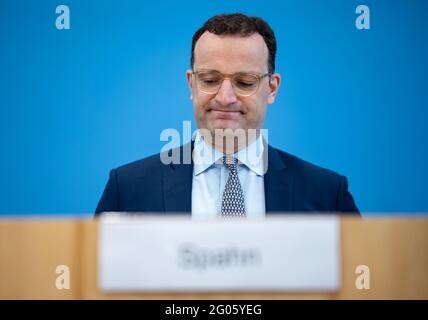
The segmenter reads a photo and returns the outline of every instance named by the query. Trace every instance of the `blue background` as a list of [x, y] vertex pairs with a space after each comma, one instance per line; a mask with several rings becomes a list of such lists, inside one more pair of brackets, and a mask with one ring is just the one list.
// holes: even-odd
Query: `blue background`
[[[427, 111], [428, 1], [343, 1], [239, 1], [235, 0], [195, 1], [27, 1], [1, 0], [0, 5], [0, 214], [87, 214], [93, 212], [107, 180], [110, 168], [159, 152], [165, 143], [158, 138], [165, 127], [181, 129], [183, 120], [191, 120], [195, 129], [185, 74], [189, 64], [191, 37], [207, 18], [219, 13], [237, 11], [260, 16], [269, 22], [276, 34], [278, 43], [277, 70], [285, 77], [276, 103], [269, 107], [265, 127], [269, 129], [269, 143], [319, 165], [335, 170], [349, 178], [350, 188], [360, 209], [367, 215], [384, 212], [428, 212], [427, 169]], [[71, 30], [57, 30], [55, 8], [60, 4], [69, 5], [71, 13]], [[371, 30], [357, 30], [355, 8], [360, 4], [369, 5], [371, 13]]]

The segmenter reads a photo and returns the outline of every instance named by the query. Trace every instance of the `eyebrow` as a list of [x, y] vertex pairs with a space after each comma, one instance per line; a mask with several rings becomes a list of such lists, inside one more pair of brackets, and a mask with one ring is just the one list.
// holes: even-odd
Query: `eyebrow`
[[[202, 68], [197, 70], [199, 72], [203, 71], [204, 72], [215, 72], [223, 74], [222, 72], [214, 69], [208, 69]], [[260, 72], [252, 71], [237, 71], [239, 72], [230, 73], [233, 74], [239, 73], [254, 74], [260, 74]]]

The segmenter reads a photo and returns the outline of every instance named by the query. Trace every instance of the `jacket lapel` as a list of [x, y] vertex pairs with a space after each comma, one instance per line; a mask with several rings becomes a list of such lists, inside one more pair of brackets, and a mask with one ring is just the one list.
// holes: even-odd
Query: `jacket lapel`
[[[163, 172], [163, 183], [164, 203], [165, 211], [168, 213], [182, 213], [190, 215], [191, 211], [192, 177], [193, 179], [193, 163], [190, 159], [190, 163], [182, 164], [170, 164], [165, 166], [165, 170]], [[188, 155], [184, 156], [190, 149], [190, 156], [192, 149], [192, 144], [189, 143], [179, 148], [180, 152], [180, 161], [184, 163], [183, 158], [188, 159]]]
[[280, 156], [277, 150], [270, 146], [268, 146], [268, 166], [267, 171], [264, 177], [265, 203], [266, 213], [274, 214], [277, 213], [291, 211], [293, 210], [292, 199], [292, 187], [293, 181], [289, 171], [283, 160]]
[[[293, 181], [284, 162], [281, 158], [277, 150], [268, 145], [268, 166], [267, 171], [264, 177], [265, 203], [266, 213], [272, 214], [289, 211], [293, 211], [292, 200], [292, 187]], [[193, 161], [189, 164], [167, 164], [163, 174], [164, 207], [166, 212], [191, 214], [191, 200], [193, 172]], [[180, 148], [180, 154], [182, 155], [189, 150], [193, 150], [193, 144], [188, 143]]]

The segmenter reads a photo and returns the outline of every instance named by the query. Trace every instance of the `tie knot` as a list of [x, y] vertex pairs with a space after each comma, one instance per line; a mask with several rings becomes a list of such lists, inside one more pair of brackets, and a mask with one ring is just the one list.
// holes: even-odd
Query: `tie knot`
[[231, 174], [236, 174], [237, 170], [237, 164], [238, 160], [232, 156], [228, 155], [224, 155], [223, 158], [223, 164], [233, 173]]

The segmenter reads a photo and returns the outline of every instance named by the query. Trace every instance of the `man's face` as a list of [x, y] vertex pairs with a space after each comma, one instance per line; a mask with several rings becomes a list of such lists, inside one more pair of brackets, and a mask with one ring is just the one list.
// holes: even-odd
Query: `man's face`
[[[213, 133], [215, 129], [261, 129], [264, 120], [267, 104], [273, 104], [280, 82], [280, 74], [262, 78], [257, 91], [250, 96], [240, 96], [235, 93], [230, 79], [225, 79], [217, 93], [209, 94], [201, 92], [198, 88], [195, 75], [192, 75], [192, 70], [187, 70], [187, 77], [192, 97], [196, 122], [199, 129], [207, 129]], [[268, 73], [268, 50], [263, 38], [257, 33], [247, 37], [235, 36], [219, 36], [206, 31], [196, 43], [194, 51], [195, 62], [193, 67], [194, 71], [207, 70], [215, 70], [224, 74], [233, 74], [239, 72], [244, 72], [262, 75]]]

